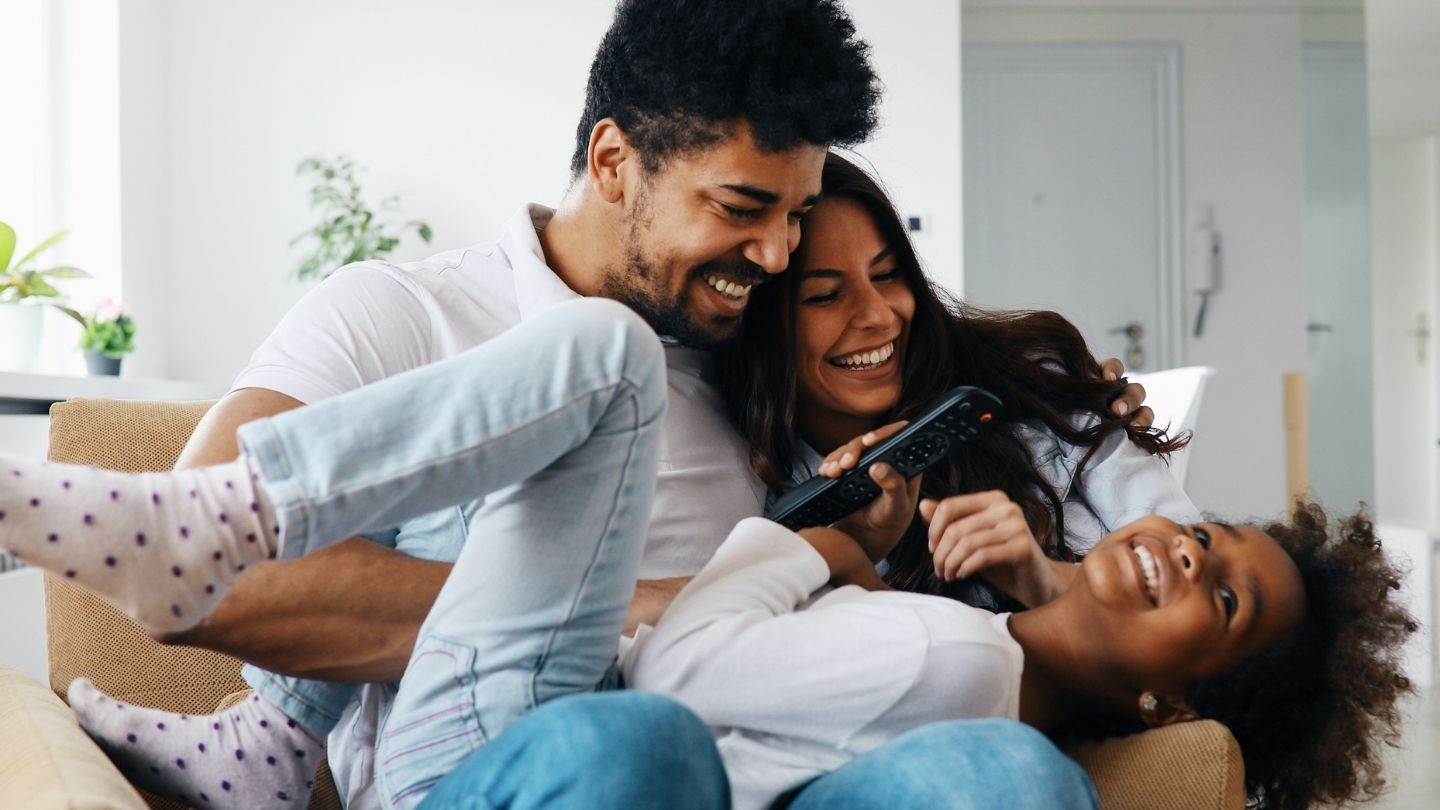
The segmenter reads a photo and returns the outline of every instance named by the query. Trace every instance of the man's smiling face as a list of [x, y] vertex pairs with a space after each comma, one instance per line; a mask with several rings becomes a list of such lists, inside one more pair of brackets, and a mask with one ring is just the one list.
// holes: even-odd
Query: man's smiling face
[[826, 148], [809, 144], [778, 152], [764, 152], [756, 145], [747, 126], [740, 122], [719, 143], [690, 154], [671, 157], [657, 172], [635, 172], [626, 195], [624, 258], [605, 270], [600, 293], [632, 306], [660, 333], [695, 347], [716, 347], [737, 337], [750, 288], [785, 270], [790, 254], [799, 242], [801, 217], [817, 202]]

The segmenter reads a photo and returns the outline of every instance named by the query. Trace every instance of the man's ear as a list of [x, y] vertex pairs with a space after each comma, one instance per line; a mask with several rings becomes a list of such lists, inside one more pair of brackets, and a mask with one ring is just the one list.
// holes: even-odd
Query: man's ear
[[613, 118], [606, 117], [595, 124], [592, 130], [587, 151], [588, 178], [595, 192], [607, 202], [613, 203], [621, 201], [624, 195], [624, 175], [627, 163], [635, 155], [623, 132]]
[[1140, 716], [1147, 727], [1156, 728], [1199, 719], [1199, 715], [1186, 702], [1183, 697], [1174, 695], [1161, 695], [1148, 690], [1141, 693], [1138, 700]]

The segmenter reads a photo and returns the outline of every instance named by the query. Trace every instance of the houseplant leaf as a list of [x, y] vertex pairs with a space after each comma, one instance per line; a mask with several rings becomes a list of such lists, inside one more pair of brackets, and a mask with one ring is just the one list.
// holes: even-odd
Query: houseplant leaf
[[89, 273], [79, 268], [71, 266], [57, 266], [40, 271], [41, 275], [51, 279], [67, 280], [88, 279], [93, 278]]
[[16, 235], [12, 227], [3, 222], [0, 222], [0, 272], [6, 271], [9, 266], [9, 262], [13, 255], [16, 244]]
[[13, 265], [17, 269], [23, 267], [26, 263], [42, 252], [52, 247], [60, 242], [69, 234], [69, 230], [62, 230], [57, 232], [42, 242], [26, 254]]

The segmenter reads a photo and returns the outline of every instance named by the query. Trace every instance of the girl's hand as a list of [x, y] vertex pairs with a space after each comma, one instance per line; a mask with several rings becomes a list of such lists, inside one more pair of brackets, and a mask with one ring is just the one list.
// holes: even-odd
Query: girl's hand
[[[874, 563], [879, 562], [893, 549], [909, 526], [915, 514], [920, 489], [921, 475], [907, 481], [890, 465], [882, 462], [870, 465], [869, 476], [881, 489], [881, 494], [867, 506], [833, 524], [856, 540]], [[820, 466], [818, 474], [835, 479], [854, 467], [864, 452], [902, 429], [908, 422], [899, 421], [869, 432], [848, 442], [831, 452]]]
[[854, 538], [842, 531], [828, 527], [814, 527], [800, 530], [798, 534], [810, 544], [825, 561], [831, 572], [831, 583], [837, 587], [852, 584], [858, 585], [868, 590], [884, 590], [888, 589], [876, 571], [866, 552]]
[[955, 496], [939, 501], [927, 499], [920, 503], [920, 513], [930, 524], [928, 535], [936, 576], [947, 582], [982, 573], [987, 580], [1028, 607], [1047, 603], [1069, 584], [1052, 562], [1048, 559], [1032, 534], [1020, 508], [1002, 491], [986, 492]]

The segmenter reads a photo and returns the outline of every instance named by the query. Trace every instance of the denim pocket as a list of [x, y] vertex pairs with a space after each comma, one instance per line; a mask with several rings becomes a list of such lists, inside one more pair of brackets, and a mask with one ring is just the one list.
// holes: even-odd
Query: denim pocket
[[469, 753], [487, 743], [475, 702], [475, 650], [469, 645], [431, 634], [421, 642], [411, 660], [392, 707], [382, 723], [377, 746], [377, 782], [388, 807], [413, 807]]

